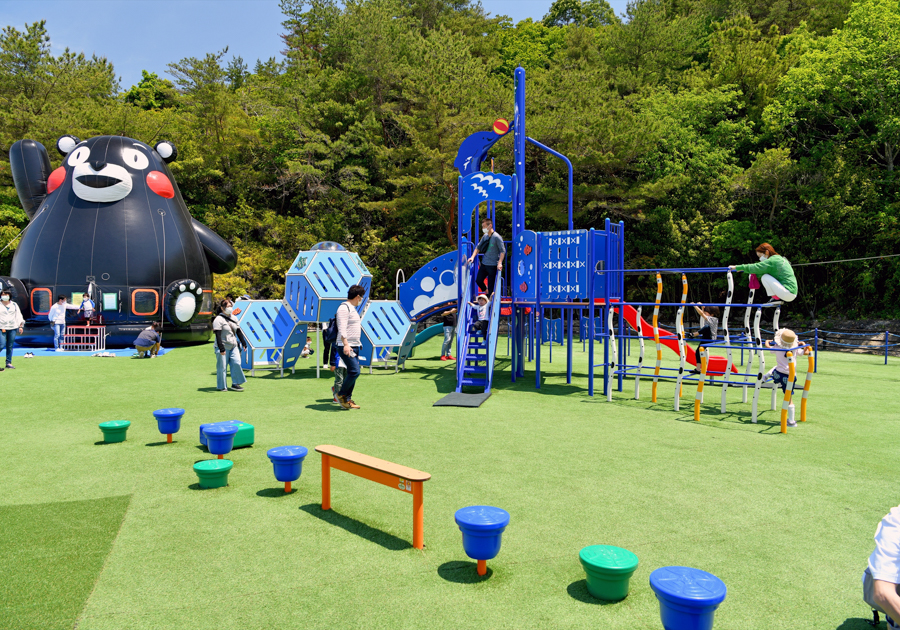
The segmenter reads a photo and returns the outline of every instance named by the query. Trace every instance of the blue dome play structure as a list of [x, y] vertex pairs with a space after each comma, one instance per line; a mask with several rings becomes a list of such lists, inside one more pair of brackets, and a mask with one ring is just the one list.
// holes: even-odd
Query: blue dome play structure
[[371, 301], [369, 295], [373, 276], [356, 252], [349, 251], [340, 244], [328, 241], [317, 244], [310, 249], [298, 253], [286, 275], [284, 296], [282, 300], [253, 300], [242, 298], [236, 301], [234, 312], [248, 341], [249, 347], [242, 355], [242, 367], [255, 373], [255, 369], [277, 369], [283, 377], [285, 368], [294, 370], [305, 344], [310, 324], [324, 324], [334, 317], [339, 305], [347, 299], [347, 290], [355, 284], [367, 290], [358, 308], [363, 333], [360, 363], [371, 368], [377, 361], [387, 361], [392, 354], [396, 355], [395, 370], [404, 363], [415, 343], [415, 324], [398, 301]]

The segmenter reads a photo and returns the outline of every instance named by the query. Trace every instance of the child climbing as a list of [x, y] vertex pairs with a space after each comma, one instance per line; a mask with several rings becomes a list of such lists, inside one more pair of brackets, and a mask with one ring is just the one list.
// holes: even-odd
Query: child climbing
[[695, 310], [702, 320], [703, 324], [699, 331], [691, 333], [690, 337], [695, 338], [699, 337], [705, 340], [716, 341], [720, 313], [719, 308], [715, 306], [705, 306], [701, 303], [693, 306]]
[[759, 281], [766, 290], [772, 301], [792, 302], [797, 297], [798, 287], [795, 275], [791, 266], [787, 259], [777, 253], [769, 243], [762, 243], [755, 250], [760, 262], [749, 264], [733, 265], [728, 268], [760, 276]]
[[474, 325], [474, 328], [482, 333], [487, 339], [487, 335], [489, 326], [489, 306], [490, 299], [483, 293], [479, 293], [476, 297], [476, 302], [469, 302], [477, 311], [477, 320]]
[[[799, 343], [796, 333], [789, 329], [784, 328], [775, 332], [774, 343], [766, 339], [765, 346], [769, 348], [776, 348], [794, 351], [797, 356], [810, 353], [811, 349], [807, 344]], [[768, 374], [776, 384], [781, 386], [782, 392], [786, 392], [789, 376], [789, 366], [790, 362], [785, 351], [770, 350], [776, 354], [776, 366]], [[788, 407], [788, 416], [787, 425], [796, 426], [794, 415], [795, 411], [793, 401]], [[796, 375], [793, 382], [796, 383]]]

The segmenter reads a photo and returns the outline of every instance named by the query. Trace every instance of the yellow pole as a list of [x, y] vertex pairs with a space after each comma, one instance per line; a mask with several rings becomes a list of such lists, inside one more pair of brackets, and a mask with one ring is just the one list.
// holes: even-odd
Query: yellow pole
[[707, 350], [701, 346], [697, 350], [700, 356], [701, 364], [701, 371], [694, 403], [694, 421], [700, 421], [700, 407], [702, 396], [707, 367]]
[[663, 285], [661, 275], [658, 271], [656, 275], [657, 286], [656, 301], [653, 314], [653, 330], [656, 349], [656, 363], [654, 373], [654, 378], [652, 384], [652, 395], [651, 399], [653, 403], [657, 403], [657, 385], [661, 367], [662, 354], [659, 334], [658, 321]]
[[791, 400], [794, 380], [796, 375], [796, 369], [794, 357], [792, 352], [788, 351], [785, 356], [790, 360], [788, 380], [781, 412], [781, 433], [787, 433], [787, 422], [788, 410]]
[[811, 385], [812, 376], [815, 370], [815, 357], [811, 352], [808, 358], [808, 370], [802, 394], [800, 416], [800, 421], [805, 423], [807, 419], [806, 416], [807, 400]]

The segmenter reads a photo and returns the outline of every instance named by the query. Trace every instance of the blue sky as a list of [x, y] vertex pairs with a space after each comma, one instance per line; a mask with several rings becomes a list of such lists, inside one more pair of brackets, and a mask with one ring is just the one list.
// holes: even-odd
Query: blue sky
[[[191, 56], [197, 57], [229, 47], [228, 60], [233, 55], [242, 57], [251, 68], [257, 59], [280, 58], [282, 13], [276, 0], [88, 0], [7, 0], [0, 3], [0, 25], [10, 25], [24, 31], [25, 24], [45, 19], [55, 55], [67, 47], [73, 50], [105, 57], [112, 62], [125, 88], [139, 81], [142, 68], [166, 77], [166, 64]], [[553, 0], [481, 0], [485, 9], [493, 15], [508, 15], [516, 22], [525, 18], [542, 19]], [[613, 0], [611, 4], [618, 14], [625, 10], [625, 0]]]

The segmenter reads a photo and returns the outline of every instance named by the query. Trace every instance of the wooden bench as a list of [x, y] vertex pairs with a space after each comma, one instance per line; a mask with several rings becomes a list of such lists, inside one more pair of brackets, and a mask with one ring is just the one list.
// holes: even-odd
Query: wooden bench
[[413, 495], [413, 546], [418, 549], [424, 548], [424, 526], [423, 483], [431, 478], [430, 474], [333, 445], [321, 445], [314, 448], [322, 456], [322, 510], [331, 510], [331, 467], [399, 490]]

